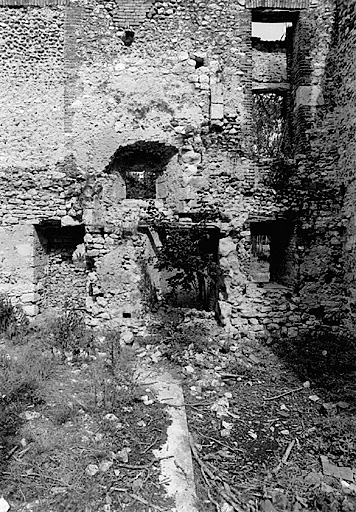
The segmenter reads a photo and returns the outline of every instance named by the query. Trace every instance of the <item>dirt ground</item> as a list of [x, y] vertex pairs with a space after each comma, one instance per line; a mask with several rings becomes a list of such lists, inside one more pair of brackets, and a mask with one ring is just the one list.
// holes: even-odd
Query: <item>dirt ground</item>
[[151, 451], [163, 444], [169, 422], [164, 407], [135, 381], [134, 368], [142, 362], [171, 367], [182, 376], [194, 464], [199, 510], [223, 512], [244, 511], [343, 512], [356, 511], [356, 447], [355, 426], [356, 360], [354, 343], [325, 332], [309, 340], [278, 340], [271, 346], [245, 340], [231, 340], [219, 329], [192, 327], [189, 323], [181, 327], [169, 326], [145, 340], [136, 340], [133, 348], [122, 348], [115, 357], [103, 341], [90, 356], [84, 353], [64, 360], [33, 338], [20, 345], [4, 340], [0, 347], [2, 390], [0, 415], [1, 493], [15, 512], [58, 512], [62, 511], [99, 512], [170, 510], [173, 506], [166, 498], [159, 476], [159, 466]]

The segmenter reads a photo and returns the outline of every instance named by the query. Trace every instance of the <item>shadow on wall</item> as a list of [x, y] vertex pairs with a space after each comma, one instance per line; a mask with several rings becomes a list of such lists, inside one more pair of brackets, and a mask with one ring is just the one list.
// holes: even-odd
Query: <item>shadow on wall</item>
[[67, 301], [73, 302], [78, 309], [84, 309], [86, 293], [86, 263], [84, 258], [81, 265], [74, 259], [78, 253], [78, 247], [82, 246], [85, 233], [84, 225], [61, 227], [59, 222], [48, 222], [35, 227], [36, 236], [34, 252], [34, 259], [35, 281], [40, 298], [39, 302], [40, 312], [48, 308], [62, 308]]
[[120, 173], [125, 182], [127, 199], [153, 199], [157, 197], [157, 181], [159, 177], [164, 177], [164, 172], [170, 160], [178, 152], [177, 148], [159, 142], [145, 141], [139, 141], [133, 144], [121, 147], [116, 151], [104, 172], [111, 173]]
[[[340, 220], [346, 187], [343, 182], [345, 171], [340, 163], [340, 155], [348, 153], [348, 140], [346, 120], [339, 115], [347, 94], [345, 86], [350, 69], [344, 68], [344, 54], [340, 55], [339, 47], [345, 35], [340, 32], [340, 13], [336, 12], [330, 35], [329, 49], [326, 53], [323, 74], [319, 80], [320, 95], [324, 102], [317, 101], [301, 104], [299, 108], [297, 150], [305, 154], [305, 162], [297, 168], [297, 174], [291, 184], [293, 197], [300, 209], [297, 229], [298, 243], [306, 248], [300, 253], [301, 269], [299, 279], [300, 297], [303, 325], [298, 336], [275, 339], [272, 348], [285, 364], [303, 380], [307, 380], [328, 392], [329, 398], [355, 402], [356, 394], [356, 341], [354, 332], [343, 328], [346, 313], [344, 307], [348, 284], [345, 280], [348, 265], [342, 264], [342, 249], [343, 233]], [[311, 56], [310, 48], [299, 44], [297, 58], [299, 64]], [[316, 37], [304, 27], [301, 42]], [[307, 318], [315, 319], [314, 326], [310, 330]], [[308, 140], [304, 139], [308, 125]]]

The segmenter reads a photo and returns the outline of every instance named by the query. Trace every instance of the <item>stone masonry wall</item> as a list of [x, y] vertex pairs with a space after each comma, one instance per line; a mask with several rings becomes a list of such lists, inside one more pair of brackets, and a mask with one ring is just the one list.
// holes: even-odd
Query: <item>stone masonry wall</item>
[[[226, 330], [235, 336], [295, 336], [326, 320], [336, 326], [343, 307], [344, 285], [341, 261], [344, 226], [341, 211], [340, 167], [350, 166], [348, 152], [339, 163], [335, 122], [334, 64], [338, 46], [335, 37], [336, 3], [332, 1], [232, 0], [178, 0], [122, 3], [82, 0], [66, 6], [0, 8], [0, 21], [5, 29], [5, 63], [0, 75], [5, 111], [1, 119], [8, 137], [0, 162], [0, 190], [4, 199], [0, 208], [1, 226], [37, 225], [46, 221], [59, 221], [64, 226], [84, 223], [86, 252], [90, 266], [86, 282], [88, 322], [92, 325], [125, 324], [128, 332], [144, 326], [140, 262], [150, 242], [137, 231], [148, 205], [147, 201], [127, 199], [123, 177], [112, 164], [119, 149], [150, 143], [175, 149], [156, 183], [156, 206], [176, 221], [198, 212], [204, 206], [215, 207], [220, 213], [220, 263], [226, 275], [219, 299], [220, 314]], [[252, 120], [253, 83], [286, 82], [291, 82], [288, 124], [293, 132], [293, 146], [277, 173], [269, 163], [262, 166], [253, 153]], [[282, 219], [290, 221], [292, 236], [285, 248], [285, 270], [278, 283], [253, 283], [250, 273], [251, 222], [272, 222]], [[267, 65], [267, 52], [252, 47], [251, 34], [252, 8], [302, 9], [293, 31], [293, 51], [272, 53]], [[57, 285], [63, 289], [68, 275], [74, 275], [69, 267], [63, 272], [55, 254], [48, 258], [49, 278], [46, 285], [52, 298]], [[349, 33], [339, 52], [350, 52], [352, 37]], [[43, 283], [40, 259], [39, 255], [33, 273]], [[84, 295], [84, 281], [80, 278], [73, 294]], [[340, 92], [344, 102], [349, 85], [346, 76]], [[346, 107], [340, 109], [340, 123], [347, 123]], [[348, 18], [347, 9], [341, 2], [340, 19]], [[349, 231], [352, 239], [351, 217]]]
[[[313, 5], [309, 12], [301, 13], [295, 29], [293, 65], [291, 72], [292, 91], [294, 106], [294, 147], [296, 166], [293, 174], [288, 177], [287, 194], [290, 209], [296, 220], [296, 255], [298, 270], [298, 289], [302, 307], [306, 313], [337, 328], [343, 315], [343, 269], [341, 261], [344, 226], [341, 216], [342, 190], [341, 186], [337, 136], [335, 122], [335, 66], [336, 50], [335, 35], [337, 14], [335, 2], [328, 1]], [[315, 29], [320, 26], [324, 27], [321, 33]]]
[[346, 1], [339, 1], [339, 43], [337, 55], [338, 66], [336, 67], [338, 79], [336, 83], [338, 90], [336, 113], [339, 161], [345, 192], [343, 207], [343, 220], [345, 224], [345, 234], [343, 248], [344, 252], [343, 263], [345, 271], [345, 286], [346, 290], [345, 305], [347, 314], [346, 323], [352, 332], [355, 328], [356, 296], [356, 268], [355, 264], [356, 238], [355, 195], [356, 143], [355, 139], [356, 127], [356, 89], [355, 85], [356, 75], [356, 5]]

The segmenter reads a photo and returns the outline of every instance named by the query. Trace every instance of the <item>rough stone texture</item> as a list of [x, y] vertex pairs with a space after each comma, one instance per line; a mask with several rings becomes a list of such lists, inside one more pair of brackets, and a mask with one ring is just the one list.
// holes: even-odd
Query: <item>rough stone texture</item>
[[[54, 296], [64, 291], [86, 305], [89, 323], [94, 326], [113, 323], [134, 331], [144, 329], [143, 284], [146, 276], [141, 263], [154, 253], [154, 238], [137, 231], [149, 203], [141, 198], [126, 198], [128, 186], [117, 156], [131, 152], [125, 170], [141, 173], [139, 151], [157, 151], [156, 206], [176, 220], [193, 214], [206, 204], [220, 210], [220, 263], [225, 273], [225, 290], [220, 291], [219, 306], [224, 327], [234, 336], [262, 337], [294, 336], [325, 322], [334, 328], [352, 320], [356, 305], [356, 223], [354, 211], [355, 115], [355, 7], [345, 0], [202, 0], [198, 3], [191, 0], [99, 2], [81, 0], [67, 5], [44, 5], [0, 8], [0, 25], [4, 38], [0, 75], [2, 138], [0, 142], [1, 244], [4, 255], [2, 277], [4, 291], [10, 280], [14, 299], [38, 309], [62, 305]], [[278, 164], [260, 159], [253, 152], [252, 93], [257, 84], [268, 90], [271, 84], [283, 84], [287, 100], [286, 133]], [[69, 227], [85, 224], [84, 242], [90, 267], [86, 271], [75, 266], [73, 254], [77, 244], [64, 244], [46, 251], [33, 228], [48, 222]], [[252, 9], [273, 8], [289, 17], [301, 9], [283, 45], [258, 42], [251, 40]], [[251, 274], [251, 223], [278, 226], [272, 229], [270, 274], [275, 283], [254, 283]], [[16, 269], [8, 268], [14, 253], [12, 239], [31, 246], [31, 255], [16, 256]], [[162, 280], [150, 267], [148, 272], [157, 287]], [[162, 148], [169, 148], [169, 158], [160, 161]]]

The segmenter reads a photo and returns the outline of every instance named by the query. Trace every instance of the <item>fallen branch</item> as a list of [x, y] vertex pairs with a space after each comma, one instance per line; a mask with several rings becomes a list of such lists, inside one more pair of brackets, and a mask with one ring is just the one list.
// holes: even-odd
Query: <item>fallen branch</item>
[[236, 512], [245, 512], [247, 511], [240, 507], [240, 506], [235, 499], [231, 494], [232, 493], [228, 493], [225, 491], [220, 491], [221, 496], [231, 505]]
[[221, 512], [221, 508], [219, 504], [211, 495], [210, 489], [208, 489], [207, 492], [208, 496], [210, 501], [215, 505], [217, 512]]
[[245, 377], [246, 379], [246, 376], [238, 374], [228, 373], [223, 373], [219, 376], [223, 379], [232, 379], [243, 378]]
[[286, 464], [289, 458], [291, 452], [296, 442], [296, 438], [289, 443], [289, 444], [280, 462], [277, 466], [273, 471], [274, 473], [278, 472], [283, 465], [284, 464]]
[[143, 451], [143, 454], [147, 453], [152, 447], [153, 449], [153, 447], [159, 439], [159, 436], [157, 436], [153, 442]]
[[218, 478], [213, 473], [203, 461], [200, 457], [198, 453], [197, 449], [192, 440], [191, 436], [189, 436], [190, 447], [193, 455], [200, 467], [204, 469], [204, 471], [209, 478], [214, 481]]
[[[214, 475], [213, 471], [205, 464], [199, 455], [196, 447], [193, 441], [191, 436], [189, 436], [189, 440], [192, 453], [194, 458], [198, 463], [200, 467], [202, 474], [206, 474], [204, 478], [206, 482], [206, 477], [208, 477], [213, 481], [213, 485], [215, 485], [215, 491], [220, 494], [221, 497], [231, 505], [236, 512], [246, 512], [239, 504], [238, 499], [231, 491], [229, 485], [219, 476]], [[211, 483], [208, 487], [212, 487]], [[216, 507], [216, 504], [213, 500], [213, 502]], [[208, 491], [208, 495], [210, 499], [210, 496]], [[223, 486], [223, 489], [220, 487]]]
[[275, 400], [293, 393], [296, 392], [297, 392], [307, 388], [303, 386], [287, 391], [278, 395], [271, 397], [264, 397], [265, 402], [266, 401], [270, 401]]
[[216, 443], [225, 448], [229, 449], [230, 451], [237, 452], [243, 452], [243, 450], [241, 449], [232, 447], [227, 444], [224, 443], [217, 439], [202, 433], [195, 427], [194, 427], [196, 432], [202, 437], [212, 441]]
[[[215, 402], [213, 401], [207, 401], [203, 402], [186, 403], [180, 404], [167, 404], [168, 406], [177, 408], [184, 407], [191, 407], [204, 406], [211, 405]], [[161, 402], [170, 400], [170, 398], [164, 398], [160, 400], [163, 401]]]

